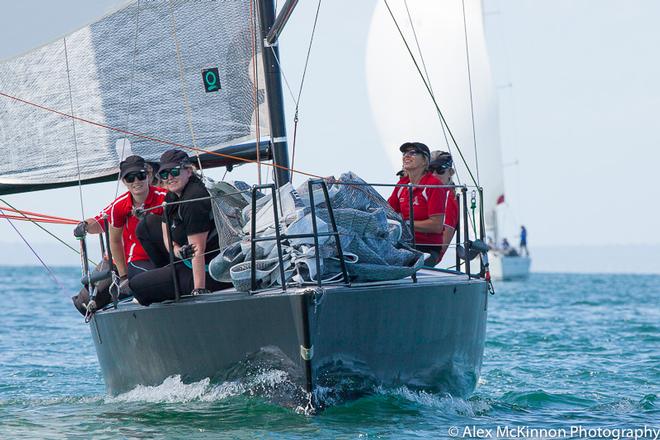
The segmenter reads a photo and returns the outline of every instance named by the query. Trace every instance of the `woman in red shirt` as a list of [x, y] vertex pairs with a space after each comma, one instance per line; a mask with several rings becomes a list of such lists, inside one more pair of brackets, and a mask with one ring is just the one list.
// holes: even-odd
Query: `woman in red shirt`
[[[426, 266], [435, 266], [441, 258], [442, 240], [442, 232], [444, 223], [445, 203], [448, 191], [444, 188], [420, 187], [413, 188], [412, 194], [413, 200], [415, 248], [430, 255], [425, 261]], [[404, 176], [399, 180], [398, 184], [429, 185], [442, 185], [441, 181], [436, 178], [428, 168], [430, 160], [430, 150], [425, 144], [417, 142], [407, 142], [400, 146]], [[388, 200], [392, 208], [401, 214], [404, 220], [410, 220], [410, 191], [407, 187], [401, 186], [395, 188]]]
[[[445, 213], [442, 234], [442, 245], [440, 258], [442, 258], [454, 236], [458, 219], [458, 203], [453, 189], [449, 188], [447, 192], [447, 196], [445, 202]], [[435, 177], [442, 182], [443, 185], [453, 185], [453, 176], [455, 173], [453, 166], [453, 160], [450, 153], [442, 151], [433, 151], [431, 154], [431, 160], [429, 167]]]

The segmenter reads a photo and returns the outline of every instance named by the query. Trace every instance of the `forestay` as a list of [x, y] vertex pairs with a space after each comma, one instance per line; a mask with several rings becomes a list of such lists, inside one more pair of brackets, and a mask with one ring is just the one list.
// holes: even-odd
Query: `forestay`
[[[260, 105], [259, 130], [256, 125], [255, 102], [264, 102], [263, 69], [259, 44], [254, 43], [252, 17], [251, 3], [241, 0], [144, 0], [134, 2], [67, 36], [17, 57], [0, 63], [0, 92], [69, 115], [72, 103], [74, 116], [118, 129], [180, 144], [216, 151], [229, 146], [255, 142], [257, 133], [263, 138], [269, 136], [267, 106]], [[71, 118], [3, 96], [0, 101], [0, 189], [25, 185], [26, 192], [33, 185], [64, 185], [78, 182], [78, 169], [75, 158], [77, 147], [82, 180], [98, 179], [116, 174], [121, 155], [138, 154], [149, 160], [157, 160], [161, 153], [172, 146], [80, 121], [75, 122], [76, 140]], [[206, 92], [202, 70], [218, 68], [218, 87]], [[254, 88], [253, 62], [257, 62], [258, 92]], [[67, 76], [67, 58], [70, 71]]]

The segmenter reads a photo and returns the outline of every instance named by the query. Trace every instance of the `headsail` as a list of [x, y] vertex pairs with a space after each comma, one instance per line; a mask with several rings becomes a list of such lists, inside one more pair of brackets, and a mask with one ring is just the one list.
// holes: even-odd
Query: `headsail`
[[[95, 125], [77, 120], [75, 142], [71, 118], [4, 96], [0, 97], [0, 153], [4, 159], [0, 164], [0, 193], [21, 190], [29, 191], [35, 186], [63, 186], [78, 182], [77, 149], [83, 181], [93, 181], [115, 175], [121, 155], [138, 154], [154, 161], [170, 146], [127, 133], [133, 133], [212, 151], [243, 144], [255, 146], [257, 133], [262, 140], [269, 136], [267, 106], [265, 102], [260, 44], [253, 40], [253, 31], [259, 32], [259, 26], [249, 2], [238, 0], [143, 0], [134, 2], [67, 36], [17, 57], [0, 63], [0, 93], [66, 114], [71, 114], [71, 101], [74, 116], [103, 125]], [[217, 68], [217, 89], [212, 76], [203, 79], [203, 70]], [[254, 86], [254, 70], [258, 76], [258, 91]], [[254, 102], [260, 102], [259, 114], [257, 119]]]

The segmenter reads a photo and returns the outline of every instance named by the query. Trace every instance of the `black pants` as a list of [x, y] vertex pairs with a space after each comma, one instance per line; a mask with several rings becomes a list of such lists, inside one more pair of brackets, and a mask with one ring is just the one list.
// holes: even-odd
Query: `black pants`
[[[138, 274], [131, 278], [129, 285], [136, 299], [143, 305], [149, 305], [155, 302], [175, 299], [175, 288], [173, 277], [172, 267], [169, 263], [169, 255], [164, 244], [160, 217], [153, 215], [148, 215], [139, 222], [136, 232], [138, 238], [156, 268]], [[180, 295], [188, 295], [194, 288], [193, 272], [179, 259], [175, 259], [174, 267]], [[213, 279], [206, 272], [206, 288], [212, 291], [224, 289], [232, 285], [227, 283], [221, 283]]]
[[147, 271], [155, 269], [157, 267], [152, 261], [148, 260], [141, 260], [137, 261], [133, 261], [127, 264], [127, 275], [129, 280], [133, 278], [137, 275]]
[[151, 261], [156, 268], [165, 266], [169, 264], [169, 254], [163, 240], [162, 223], [162, 217], [160, 216], [151, 214], [144, 217], [138, 224], [136, 228], [136, 235], [142, 246], [145, 250]]

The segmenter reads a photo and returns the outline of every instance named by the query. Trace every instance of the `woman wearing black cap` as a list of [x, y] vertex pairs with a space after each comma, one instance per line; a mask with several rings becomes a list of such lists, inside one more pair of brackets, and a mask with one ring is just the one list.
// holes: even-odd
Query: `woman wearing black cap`
[[[439, 262], [441, 256], [442, 236], [445, 208], [445, 201], [447, 197], [447, 189], [443, 188], [416, 187], [412, 190], [416, 249], [431, 255], [425, 261], [425, 265], [433, 266]], [[403, 156], [402, 161], [404, 175], [397, 184], [404, 185], [408, 184], [421, 185], [443, 185], [428, 169], [430, 158], [430, 151], [425, 144], [417, 142], [408, 142], [401, 145], [400, 150]], [[410, 192], [408, 188], [402, 186], [395, 188], [388, 200], [393, 209], [401, 214], [404, 220], [408, 220], [410, 216]]]
[[[161, 156], [158, 173], [160, 178], [167, 186], [166, 207], [173, 245], [173, 252], [176, 257], [175, 268], [181, 295], [190, 294], [195, 295], [225, 288], [227, 284], [218, 282], [212, 279], [207, 272], [207, 263], [219, 253], [217, 235], [209, 195], [202, 181], [195, 175], [190, 159], [186, 153], [180, 150], [168, 150]], [[139, 275], [131, 280], [130, 286], [135, 296], [141, 304], [146, 305], [176, 297], [170, 266], [167, 265]], [[167, 227], [164, 216], [161, 231], [162, 235], [144, 230], [139, 234], [144, 246], [154, 261], [169, 261], [166, 250], [159, 246], [161, 238], [167, 244]], [[159, 243], [149, 243], [150, 239]]]
[[[442, 234], [442, 246], [440, 254], [440, 259], [442, 258], [453, 238], [458, 220], [458, 203], [455, 196], [455, 191], [452, 189], [448, 189], [447, 196], [445, 202], [445, 213]], [[431, 153], [431, 161], [429, 165], [429, 169], [437, 179], [441, 181], [443, 185], [453, 185], [453, 176], [455, 173], [453, 166], [453, 160], [451, 154], [447, 152], [436, 150]]]
[[[150, 209], [147, 218], [152, 217], [156, 219], [163, 213], [160, 207], [165, 198], [166, 191], [150, 184], [151, 179], [146, 162], [141, 156], [133, 155], [128, 157], [120, 163], [120, 177], [127, 189], [126, 193], [120, 195], [98, 215], [90, 218], [78, 224], [74, 230], [74, 237], [81, 239], [87, 234], [99, 234], [105, 232], [104, 225], [104, 218], [108, 218], [110, 245], [115, 266], [120, 279], [119, 298], [130, 296], [129, 285], [129, 280], [138, 274], [156, 267], [137, 238], [137, 231], [140, 219], [136, 213], [138, 209]], [[109, 291], [103, 289], [98, 291], [96, 301], [97, 307], [102, 307], [111, 301]], [[82, 298], [79, 294], [74, 301], [76, 305], [87, 300], [88, 295], [86, 289], [82, 289]]]

